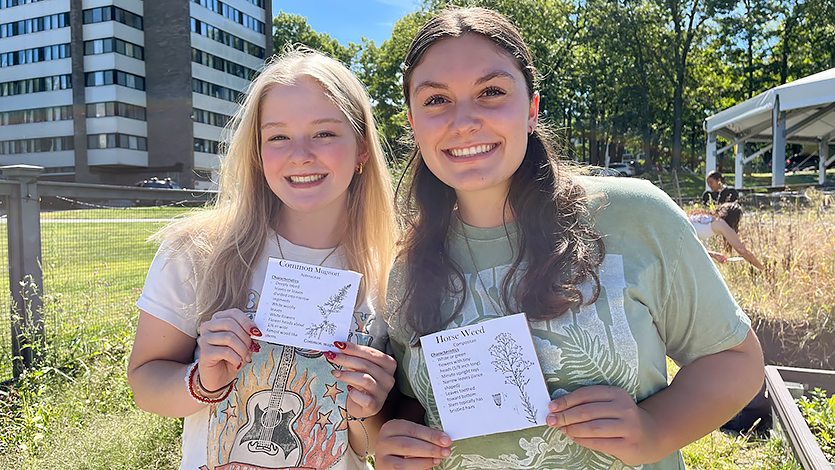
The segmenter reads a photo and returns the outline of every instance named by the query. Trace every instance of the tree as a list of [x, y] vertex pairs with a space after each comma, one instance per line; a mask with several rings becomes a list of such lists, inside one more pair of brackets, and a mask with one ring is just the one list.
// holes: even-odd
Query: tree
[[301, 44], [322, 52], [338, 60], [350, 68], [353, 63], [355, 55], [359, 52], [360, 46], [351, 42], [344, 46], [326, 33], [318, 33], [309, 26], [305, 17], [300, 15], [284, 13], [281, 9], [274, 18], [273, 23], [274, 31], [273, 36], [274, 52], [279, 55], [287, 45]]
[[769, 45], [775, 34], [772, 24], [776, 14], [772, 0], [740, 0], [737, 8], [717, 20], [718, 28], [717, 32], [725, 58], [729, 66], [726, 71], [732, 74], [737, 85], [731, 90], [740, 101], [750, 98], [759, 92], [768, 83], [767, 64]]
[[658, 57], [661, 62], [661, 67], [673, 87], [673, 109], [672, 166], [679, 169], [681, 161], [685, 87], [688, 79], [690, 54], [696, 42], [703, 39], [705, 22], [715, 15], [729, 11], [734, 5], [734, 0], [652, 0], [661, 13], [668, 28], [662, 39], [662, 49]]
[[361, 81], [366, 84], [374, 107], [375, 116], [381, 133], [391, 147], [393, 159], [398, 160], [404, 157], [409, 146], [403, 142], [408, 132], [408, 124], [402, 89], [402, 65], [408, 46], [420, 27], [429, 18], [429, 13], [421, 10], [406, 15], [395, 23], [392, 32], [392, 36], [378, 47], [373, 41], [365, 42], [357, 60], [356, 72]]

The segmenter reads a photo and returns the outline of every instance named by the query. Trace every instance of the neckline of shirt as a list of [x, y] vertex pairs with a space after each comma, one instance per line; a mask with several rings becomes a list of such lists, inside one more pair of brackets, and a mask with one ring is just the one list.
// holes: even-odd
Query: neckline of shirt
[[461, 238], [468, 238], [472, 241], [492, 241], [501, 240], [516, 234], [518, 230], [518, 226], [516, 222], [512, 221], [504, 225], [491, 228], [483, 228], [470, 225], [461, 220], [457, 211], [454, 211], [451, 219], [450, 228], [452, 232]]

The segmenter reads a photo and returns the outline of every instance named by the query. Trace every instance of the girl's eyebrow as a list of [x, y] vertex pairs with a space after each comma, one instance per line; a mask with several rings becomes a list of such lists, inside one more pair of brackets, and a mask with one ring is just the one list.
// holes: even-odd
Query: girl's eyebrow
[[515, 82], [516, 80], [511, 73], [503, 70], [496, 70], [489, 73], [476, 80], [474, 84], [476, 85], [480, 85], [491, 80], [495, 78], [505, 78]]
[[[345, 121], [337, 118], [321, 118], [310, 123], [313, 125], [317, 125], [329, 123], [341, 124]], [[260, 129], [263, 130], [268, 128], [277, 127], [285, 127], [288, 125], [283, 122], [268, 122], [261, 125]]]
[[[516, 80], [512, 74], [503, 70], [495, 70], [477, 79], [473, 84], [477, 86], [496, 78], [505, 78], [515, 82]], [[447, 90], [450, 88], [445, 84], [428, 80], [421, 83], [415, 87], [414, 94], [418, 94], [423, 88], [429, 88]]]

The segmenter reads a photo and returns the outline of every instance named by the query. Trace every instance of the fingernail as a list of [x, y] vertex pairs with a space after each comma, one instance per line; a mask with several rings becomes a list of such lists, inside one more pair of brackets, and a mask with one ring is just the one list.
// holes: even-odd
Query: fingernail
[[262, 332], [256, 327], [252, 327], [250, 331], [251, 334], [255, 336], [262, 336]]
[[559, 407], [558, 406], [555, 402], [551, 401], [553, 402], [549, 402], [548, 407], [551, 412], [557, 412]]
[[328, 351], [326, 351], [322, 353], [327, 359], [331, 361], [335, 359], [336, 355], [334, 352]]
[[341, 375], [341, 371], [337, 369], [333, 370], [331, 372], [334, 377], [339, 378]]
[[548, 416], [546, 419], [546, 423], [550, 426], [556, 426], [557, 424], [557, 420], [555, 416]]
[[349, 392], [355, 389], [353, 386], [349, 385], [347, 385], [347, 389]]
[[249, 350], [256, 353], [260, 351], [260, 347], [257, 343], [253, 342], [252, 342], [249, 347]]
[[441, 461], [441, 459], [435, 458], [433, 460], [433, 465], [438, 466], [436, 465], [440, 465]]
[[240, 370], [243, 364], [244, 363], [240, 363], [237, 367], [237, 370]]
[[449, 457], [451, 450], [448, 448], [443, 448], [442, 450], [441, 448], [441, 453], [443, 458]]
[[335, 341], [334, 344], [336, 347], [342, 350], [346, 349], [347, 345], [345, 342], [339, 341]]
[[447, 435], [443, 435], [440, 439], [441, 444], [445, 446], [447, 446], [451, 444], [451, 438]]

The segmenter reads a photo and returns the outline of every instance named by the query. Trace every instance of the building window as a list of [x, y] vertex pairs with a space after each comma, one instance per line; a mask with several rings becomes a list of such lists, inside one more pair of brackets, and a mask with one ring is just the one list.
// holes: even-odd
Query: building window
[[71, 75], [67, 74], [65, 75], [59, 75], [48, 77], [33, 78], [0, 83], [0, 96], [10, 96], [15, 95], [67, 89], [71, 89]]
[[63, 166], [61, 167], [45, 167], [43, 173], [44, 174], [75, 174], [75, 166]]
[[147, 141], [146, 137], [136, 136], [118, 133], [108, 133], [106, 134], [96, 134], [88, 135], [88, 149], [95, 149], [120, 148], [126, 149], [147, 151]]
[[0, 38], [3, 38], [32, 33], [61, 28], [68, 27], [70, 24], [69, 12], [64, 12], [41, 17], [25, 19], [14, 22], [0, 24]]
[[115, 21], [121, 23], [139, 30], [143, 30], [143, 17], [118, 7], [114, 6], [105, 6], [83, 10], [83, 24], [99, 23], [109, 21]]
[[146, 108], [121, 102], [102, 102], [98, 103], [87, 103], [87, 118], [94, 118], [112, 116], [116, 116], [145, 121], [146, 119]]
[[5, 155], [29, 153], [51, 152], [56, 151], [73, 150], [73, 136], [62, 136], [60, 137], [52, 137], [24, 139], [0, 141], [0, 155]]
[[67, 120], [72, 120], [72, 105], [66, 105], [64, 106], [58, 106], [1, 112], [0, 115], [0, 126], [54, 121]]
[[144, 47], [116, 38], [104, 38], [84, 42], [84, 55], [93, 55], [114, 52], [144, 61]]
[[259, 20], [238, 10], [235, 8], [219, 0], [192, 0], [193, 2], [201, 5], [206, 8], [250, 29], [259, 33], [264, 34], [265, 30], [265, 24]]
[[38, 2], [43, 0], [0, 0], [0, 9], [13, 7], [25, 4], [34, 3]]
[[237, 91], [218, 85], [198, 79], [193, 78], [192, 81], [194, 92], [220, 99], [232, 102], [238, 103], [242, 94]]
[[191, 25], [191, 31], [214, 40], [228, 46], [247, 53], [261, 59], [265, 58], [265, 49], [255, 44], [238, 37], [197, 19], [191, 17], [190, 21]]
[[59, 44], [10, 52], [0, 53], [0, 67], [5, 67], [17, 65], [62, 59], [70, 57], [70, 43], [65, 44]]
[[260, 8], [264, 8], [264, 0], [246, 0], [250, 3], [259, 7]]
[[218, 154], [221, 146], [219, 142], [206, 139], [194, 138], [194, 151], [199, 152], [213, 154]]
[[252, 80], [255, 76], [257, 72], [255, 70], [236, 63], [194, 48], [192, 48], [192, 61], [247, 80]]
[[85, 86], [91, 87], [95, 86], [118, 85], [138, 90], [145, 91], [145, 81], [144, 77], [139, 76], [117, 70], [105, 70], [101, 71], [89, 72], [85, 73]]
[[224, 127], [233, 118], [230, 116], [201, 109], [195, 108], [193, 110], [193, 118], [194, 122], [201, 123], [218, 127]]

